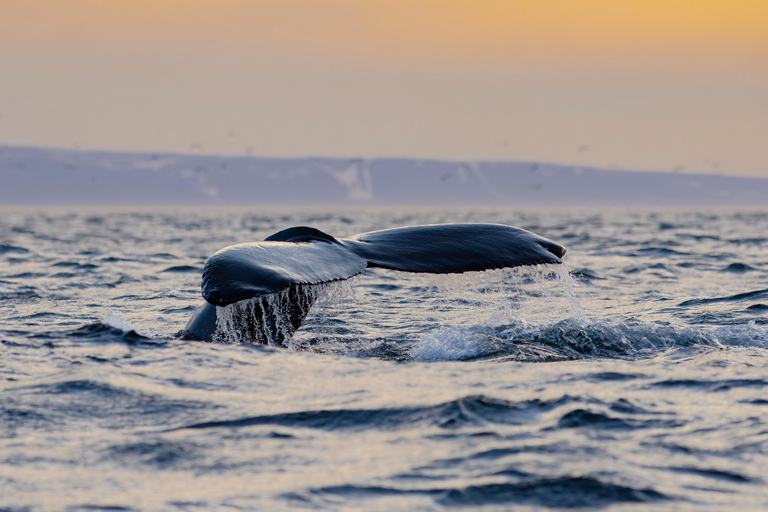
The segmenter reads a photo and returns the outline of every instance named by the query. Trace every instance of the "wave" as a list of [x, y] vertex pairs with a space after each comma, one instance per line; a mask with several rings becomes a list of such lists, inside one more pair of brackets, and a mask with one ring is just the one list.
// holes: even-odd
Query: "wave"
[[663, 494], [650, 488], [637, 488], [611, 483], [592, 476], [568, 476], [559, 478], [545, 478], [519, 482], [496, 483], [469, 486], [462, 489], [452, 489], [437, 501], [445, 506], [478, 506], [496, 504], [508, 504], [529, 505], [560, 508], [603, 507], [618, 503], [650, 503], [670, 499]]
[[[168, 339], [157, 335], [150, 330], [136, 328], [128, 322], [120, 312], [114, 311], [106, 314], [99, 320], [91, 322], [86, 322], [74, 329], [46, 330], [32, 334], [26, 332], [26, 337], [30, 340], [41, 341], [43, 346], [48, 346], [53, 342], [63, 340], [74, 342], [82, 341], [102, 343], [125, 343], [133, 345], [143, 345], [160, 347], [167, 345]], [[26, 316], [27, 319], [54, 318], [69, 319], [67, 315], [51, 312], [41, 312], [34, 315]], [[35, 346], [31, 342], [29, 346]]]
[[31, 251], [23, 247], [10, 244], [0, 244], [0, 255], [12, 253], [17, 254], [27, 254]]
[[68, 379], [54, 382], [47, 382], [13, 387], [13, 394], [7, 393], [0, 401], [0, 434], [32, 428], [39, 430], [60, 432], [75, 431], [97, 427], [113, 429], [123, 428], [127, 425], [154, 427], [163, 427], [180, 418], [190, 418], [198, 416], [201, 411], [211, 407], [208, 403], [169, 397], [161, 394], [150, 393], [131, 387], [119, 386], [95, 379]]
[[518, 425], [531, 422], [541, 414], [576, 400], [567, 396], [548, 401], [538, 399], [519, 402], [512, 402], [478, 395], [465, 397], [428, 407], [367, 409], [347, 409], [307, 411], [279, 414], [254, 416], [230, 420], [212, 421], [192, 424], [180, 427], [174, 430], [191, 429], [236, 429], [259, 425], [278, 425], [287, 427], [320, 429], [328, 431], [343, 430], [393, 430], [431, 426], [446, 429], [453, 429], [470, 426], [483, 426], [491, 423], [511, 425]]
[[730, 264], [726, 267], [721, 270], [723, 272], [741, 274], [743, 273], [756, 271], [759, 270], [750, 265], [743, 263], [739, 262], [735, 262]]
[[105, 318], [113, 318], [112, 320], [104, 321], [99, 321], [85, 324], [78, 328], [67, 333], [67, 338], [75, 340], [83, 340], [109, 342], [122, 342], [131, 343], [152, 342], [152, 337], [138, 333], [130, 324], [124, 324], [115, 317], [106, 316]]
[[196, 274], [202, 273], [202, 268], [200, 267], [189, 265], [181, 265], [177, 266], [172, 266], [160, 271], [162, 273], [198, 273]]
[[346, 498], [380, 498], [407, 495], [418, 495], [433, 496], [438, 504], [448, 507], [459, 507], [497, 505], [522, 505], [558, 508], [602, 507], [620, 503], [650, 503], [668, 500], [667, 496], [650, 488], [637, 488], [611, 483], [594, 476], [566, 476], [558, 478], [533, 478], [519, 482], [490, 483], [456, 488], [400, 489], [395, 487], [352, 485], [329, 486], [311, 490], [308, 498], [299, 493], [290, 493], [283, 496], [289, 500], [312, 501], [312, 496]]
[[733, 303], [742, 302], [750, 300], [768, 299], [768, 289], [762, 289], [723, 297], [699, 298], [687, 300], [680, 303], [679, 306], [694, 306], [718, 303]]
[[658, 323], [644, 323], [618, 322], [602, 320], [567, 319], [552, 324], [530, 325], [523, 322], [497, 326], [444, 326], [425, 333], [410, 351], [409, 355], [413, 360], [423, 362], [472, 360], [486, 358], [532, 362], [599, 358], [612, 359], [641, 359], [655, 356], [665, 351], [684, 348], [720, 349], [726, 346], [746, 346], [768, 348], [768, 330], [753, 324], [710, 328], [684, 327]]
[[[754, 321], [746, 324], [710, 327], [673, 325], [654, 322], [640, 322], [631, 318], [617, 321], [585, 318], [570, 318], [550, 323], [529, 323], [520, 318], [502, 318], [502, 323], [495, 323], [500, 319], [491, 315], [490, 319], [471, 325], [449, 325], [425, 326], [420, 333], [411, 328], [387, 337], [366, 338], [353, 326], [337, 318], [308, 323], [307, 329], [288, 345], [288, 349], [360, 358], [428, 363], [453, 361], [546, 362], [586, 359], [610, 359], [635, 360], [651, 358], [681, 350], [702, 351], [722, 350], [731, 347], [768, 348], [768, 329]], [[146, 329], [134, 327], [120, 312], [114, 311], [98, 320], [67, 331], [47, 331], [33, 336], [38, 338], [154, 345], [165, 346], [175, 335], [163, 336]], [[734, 301], [768, 294], [765, 290], [730, 297]], [[768, 307], [762, 304], [753, 304], [749, 311], [757, 315]], [[180, 309], [187, 314], [192, 307]], [[49, 316], [54, 313], [38, 313]]]
[[[188, 424], [171, 430], [203, 430], [214, 429], [235, 430], [254, 426], [275, 425], [291, 428], [314, 429], [332, 432], [341, 430], [356, 431], [374, 430], [378, 432], [431, 427], [448, 430], [472, 428], [487, 428], [495, 425], [516, 426], [538, 423], [542, 416], [555, 411], [565, 409], [550, 429], [629, 430], [652, 428], [674, 429], [685, 424], [673, 417], [660, 417], [659, 413], [645, 409], [624, 399], [609, 403], [593, 399], [579, 398], [566, 395], [550, 400], [535, 399], [515, 402], [479, 395], [473, 395], [426, 407], [363, 409], [311, 410], [277, 414], [253, 416], [227, 420], [217, 420]], [[472, 457], [486, 458], [505, 456], [507, 452], [493, 454], [485, 452]]]

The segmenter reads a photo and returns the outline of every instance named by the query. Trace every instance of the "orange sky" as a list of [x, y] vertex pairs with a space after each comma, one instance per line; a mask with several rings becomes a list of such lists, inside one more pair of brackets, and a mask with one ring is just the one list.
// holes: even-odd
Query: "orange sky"
[[174, 0], [4, 0], [0, 12], [0, 39], [25, 44], [72, 42], [106, 44], [266, 44], [271, 41], [294, 48], [393, 58], [471, 56], [526, 53], [530, 51], [561, 53], [610, 54], [626, 51], [660, 55], [670, 52], [684, 52], [703, 57], [709, 54], [768, 56], [768, 3], [763, 0], [724, 1], [720, 0], [479, 0]]
[[[289, 156], [305, 154], [429, 157], [451, 159], [533, 159], [628, 167], [701, 169], [768, 175], [768, 154], [760, 141], [768, 139], [768, 2], [697, 0], [250, 0], [3, 0], [0, 4], [0, 62], [7, 78], [0, 81], [0, 143], [184, 151], [193, 140], [213, 152], [242, 152], [247, 146], [257, 153]], [[573, 145], [592, 149], [573, 154]], [[714, 159], [732, 164], [712, 167]], [[620, 132], [637, 144], [615, 137]]]

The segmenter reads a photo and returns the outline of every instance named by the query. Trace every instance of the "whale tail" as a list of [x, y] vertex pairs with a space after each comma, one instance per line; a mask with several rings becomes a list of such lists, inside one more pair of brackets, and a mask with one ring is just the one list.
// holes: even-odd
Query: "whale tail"
[[182, 333], [182, 337], [207, 341], [245, 341], [282, 346], [300, 326], [317, 297], [318, 285], [351, 277], [360, 273], [367, 267], [377, 267], [409, 272], [434, 273], [456, 273], [561, 262], [566, 250], [556, 243], [522, 229], [496, 224], [447, 224], [405, 227], [365, 233], [345, 239], [337, 239], [317, 229], [300, 226], [278, 232], [261, 242], [232, 245], [220, 250], [207, 260], [203, 270], [202, 290], [206, 302], [191, 319]]

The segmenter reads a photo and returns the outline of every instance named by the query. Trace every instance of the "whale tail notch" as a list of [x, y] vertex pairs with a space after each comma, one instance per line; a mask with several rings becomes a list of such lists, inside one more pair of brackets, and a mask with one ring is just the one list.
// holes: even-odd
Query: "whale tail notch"
[[[432, 273], [459, 273], [531, 265], [560, 263], [566, 251], [562, 246], [528, 231], [500, 224], [445, 224], [407, 227], [368, 232], [345, 239], [337, 239], [317, 229], [303, 226], [288, 228], [272, 235], [262, 242], [239, 244], [223, 248], [208, 259], [204, 267], [202, 289], [206, 303], [193, 317], [182, 334], [188, 338], [209, 341], [216, 339], [282, 345], [300, 325], [317, 297], [317, 285], [349, 278], [360, 273], [367, 267], [377, 267], [409, 272]], [[222, 334], [220, 326], [225, 326], [230, 335]]]

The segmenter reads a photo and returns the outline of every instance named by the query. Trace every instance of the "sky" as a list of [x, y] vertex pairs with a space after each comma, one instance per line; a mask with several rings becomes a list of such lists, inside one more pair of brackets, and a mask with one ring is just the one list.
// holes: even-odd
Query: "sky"
[[502, 160], [535, 161], [624, 169], [701, 172], [768, 177], [768, 2], [762, 0], [177, 0], [0, 0], [0, 145], [25, 145], [91, 149], [273, 156], [404, 157], [449, 160]]

